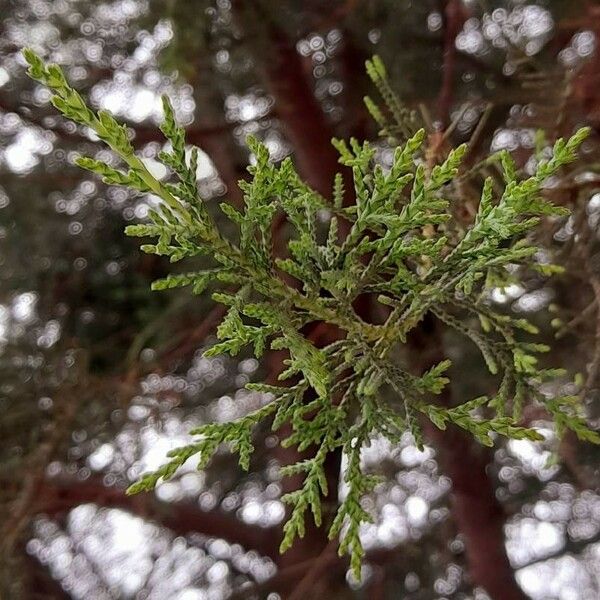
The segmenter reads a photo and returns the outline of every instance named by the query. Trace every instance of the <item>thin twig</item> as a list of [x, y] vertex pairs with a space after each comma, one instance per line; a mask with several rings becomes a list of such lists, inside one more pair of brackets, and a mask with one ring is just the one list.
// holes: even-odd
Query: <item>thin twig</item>
[[596, 310], [597, 310], [598, 304], [595, 298], [584, 310], [579, 313], [571, 320], [558, 330], [555, 335], [556, 339], [559, 339], [565, 335], [586, 319]]
[[324, 575], [325, 571], [333, 561], [337, 560], [336, 548], [338, 541], [337, 537], [330, 541], [320, 554], [314, 561], [312, 565], [289, 598], [289, 600], [303, 600], [304, 598], [311, 597], [311, 591], [316, 581]]

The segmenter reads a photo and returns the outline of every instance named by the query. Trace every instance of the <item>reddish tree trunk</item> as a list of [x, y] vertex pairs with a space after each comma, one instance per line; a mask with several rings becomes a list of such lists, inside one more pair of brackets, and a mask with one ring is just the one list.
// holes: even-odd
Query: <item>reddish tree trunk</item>
[[[503, 530], [504, 514], [495, 496], [493, 484], [485, 473], [490, 457], [460, 431], [451, 429], [443, 433], [431, 428], [428, 432], [438, 449], [440, 464], [453, 483], [452, 507], [457, 526], [464, 535], [470, 574], [475, 584], [483, 586], [495, 600], [525, 600], [525, 596], [517, 584], [506, 553]], [[338, 169], [337, 156], [330, 143], [332, 132], [304, 75], [301, 62], [294, 45], [276, 26], [268, 22], [266, 16], [260, 27], [267, 30], [270, 43], [267, 60], [261, 61], [267, 87], [275, 99], [278, 114], [294, 149], [296, 162], [301, 173], [316, 190], [328, 195], [334, 174]], [[416, 368], [424, 369], [445, 358], [438, 333], [431, 335], [422, 329], [413, 341], [413, 357], [418, 358]], [[320, 554], [326, 546], [323, 535], [309, 526], [305, 540], [288, 554], [282, 563], [288, 565]], [[442, 110], [449, 110], [452, 69], [449, 70], [441, 105]], [[453, 27], [451, 33], [456, 34], [460, 15], [452, 13], [453, 3], [449, 2], [449, 11]], [[239, 20], [243, 20], [244, 13], [238, 4], [237, 11]], [[453, 54], [448, 43], [445, 50]]]
[[[491, 453], [459, 428], [450, 426], [443, 432], [426, 419], [424, 426], [425, 432], [437, 450], [437, 458], [443, 472], [452, 480], [451, 507], [457, 528], [464, 537], [469, 574], [474, 584], [483, 587], [494, 600], [527, 600], [526, 596], [516, 582], [506, 551], [504, 531], [505, 513], [496, 497], [493, 483], [486, 472], [492, 458]], [[438, 323], [427, 317], [418, 329], [409, 339], [413, 369], [420, 374], [446, 358], [442, 334]], [[452, 406], [451, 390], [448, 386], [438, 398], [441, 405]]]
[[[250, 46], [255, 49], [254, 55], [261, 71], [267, 91], [274, 97], [277, 115], [281, 120], [283, 129], [293, 148], [295, 161], [304, 178], [318, 192], [326, 196], [330, 196], [333, 184], [333, 178], [338, 168], [338, 156], [331, 144], [332, 131], [305, 75], [301, 59], [296, 50], [294, 42], [272, 21], [272, 16], [261, 10], [259, 3], [248, 3], [238, 0], [233, 3], [234, 15], [244, 30]], [[268, 47], [263, 47], [261, 41], [266, 39]], [[260, 36], [261, 42], [252, 38]]]

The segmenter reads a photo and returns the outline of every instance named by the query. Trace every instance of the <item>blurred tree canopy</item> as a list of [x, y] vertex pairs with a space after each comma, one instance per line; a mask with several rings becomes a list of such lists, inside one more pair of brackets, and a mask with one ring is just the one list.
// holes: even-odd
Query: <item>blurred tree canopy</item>
[[[190, 296], [186, 290], [150, 293], [150, 282], [173, 270], [164, 260], [143, 253], [122, 232], [126, 223], [143, 218], [156, 200], [136, 197], [80, 172], [73, 162], [78, 153], [111, 160], [89, 132], [57, 118], [44, 89], [27, 79], [20, 51], [25, 44], [64, 68], [71, 82], [98, 108], [108, 109], [129, 124], [137, 150], [159, 171], [161, 94], [169, 93], [191, 143], [203, 149], [198, 170], [200, 191], [213, 202], [242, 203], [237, 180], [247, 178], [247, 134], [259, 137], [277, 160], [291, 154], [301, 174], [317, 191], [329, 196], [338, 163], [331, 137], [376, 138], [377, 130], [361, 99], [370, 89], [363, 62], [376, 51], [388, 66], [394, 90], [439, 136], [432, 136], [430, 148], [441, 156], [460, 142], [468, 142], [470, 168], [495, 149], [508, 148], [524, 173], [529, 173], [542, 129], [550, 142], [586, 124], [593, 128], [578, 164], [546, 187], [547, 197], [573, 211], [570, 217], [545, 223], [539, 232], [550, 261], [564, 265], [566, 272], [549, 280], [539, 277], [495, 290], [491, 300], [509, 313], [528, 315], [554, 347], [546, 362], [581, 374], [580, 392], [592, 424], [597, 423], [600, 358], [600, 272], [597, 231], [600, 213], [598, 57], [600, 6], [597, 2], [436, 0], [245, 1], [119, 0], [112, 2], [4, 0], [0, 1], [0, 367], [0, 527], [0, 596], [8, 598], [170, 598], [181, 599], [324, 597], [331, 598], [596, 598], [599, 591], [600, 505], [597, 449], [569, 437], [557, 444], [545, 414], [523, 416], [546, 432], [549, 442], [499, 441], [491, 452], [454, 430], [431, 431], [426, 452], [418, 452], [409, 434], [397, 448], [376, 441], [362, 459], [386, 477], [367, 501], [375, 520], [362, 531], [367, 554], [362, 583], [357, 583], [320, 530], [309, 527], [306, 537], [282, 557], [277, 551], [285, 509], [279, 497], [298, 483], [279, 477], [278, 466], [294, 459], [266, 430], [260, 433], [250, 475], [241, 472], [226, 452], [200, 473], [192, 466], [151, 495], [127, 497], [123, 489], [143, 472], [161, 465], [167, 450], [187, 440], [187, 430], [201, 423], [235, 418], [258, 406], [259, 397], [243, 389], [246, 382], [266, 378], [281, 358], [273, 352], [260, 364], [248, 354], [237, 359], [203, 358], [223, 310], [206, 296]], [[441, 343], [456, 365], [451, 394], [457, 398], [487, 393], [490, 382], [474, 349], [458, 337], [435, 338], [426, 330], [413, 343], [416, 368], [429, 363]], [[339, 457], [328, 465], [330, 488], [341, 493]], [[473, 215], [473, 193], [464, 181], [464, 202], [454, 210]], [[388, 146], [379, 144], [382, 159], [390, 161]], [[274, 241], [285, 244], [285, 230]]]

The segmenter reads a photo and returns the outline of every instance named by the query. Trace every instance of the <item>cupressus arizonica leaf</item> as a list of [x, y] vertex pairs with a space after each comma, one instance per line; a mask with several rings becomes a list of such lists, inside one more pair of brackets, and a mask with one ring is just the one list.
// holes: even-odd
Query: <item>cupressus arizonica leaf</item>
[[[255, 158], [250, 181], [241, 183], [245, 204], [243, 213], [224, 203], [221, 211], [238, 230], [237, 243], [227, 237], [208, 212], [196, 186], [197, 149], [187, 150], [184, 131], [177, 123], [169, 99], [163, 98], [165, 120], [160, 128], [170, 145], [158, 157], [178, 179], [168, 184], [155, 178], [136, 154], [124, 127], [105, 111], [94, 112], [66, 80], [59, 66], [46, 64], [32, 50], [24, 50], [30, 76], [52, 90], [51, 102], [67, 118], [94, 131], [123, 162], [120, 170], [93, 158], [81, 157], [76, 163], [110, 183], [160, 197], [160, 206], [149, 213], [147, 222], [127, 227], [127, 235], [155, 238], [141, 250], [178, 261], [201, 253], [213, 257], [212, 269], [173, 275], [153, 283], [154, 290], [190, 285], [195, 294], [213, 288], [213, 299], [230, 307], [217, 330], [219, 341], [206, 354], [236, 353], [250, 345], [258, 357], [268, 348], [285, 349], [290, 355], [280, 379], [292, 379], [289, 385], [248, 384], [268, 400], [261, 408], [235, 421], [202, 425], [191, 432], [196, 441], [170, 452], [168, 463], [129, 486], [129, 494], [152, 489], [158, 481], [168, 479], [192, 456], [202, 469], [221, 444], [228, 444], [244, 469], [249, 469], [254, 425], [269, 419], [275, 431], [287, 424], [290, 433], [282, 444], [315, 449], [310, 459], [283, 468], [283, 474], [304, 474], [303, 486], [283, 498], [292, 508], [281, 545], [282, 552], [304, 533], [307, 511], [321, 525], [321, 498], [328, 493], [324, 464], [329, 453], [341, 448], [347, 459], [343, 477], [348, 490], [330, 527], [330, 537], [340, 536], [340, 553], [350, 553], [353, 572], [359, 578], [363, 553], [359, 533], [361, 524], [371, 518], [360, 503], [379, 480], [362, 470], [361, 450], [380, 434], [396, 444], [404, 431], [411, 431], [418, 446], [423, 446], [418, 414], [442, 429], [453, 423], [489, 446], [498, 435], [516, 439], [541, 440], [540, 432], [519, 423], [524, 402], [542, 404], [555, 421], [559, 435], [570, 429], [582, 440], [600, 443], [600, 436], [587, 427], [576, 397], [548, 397], [540, 392], [541, 382], [562, 376], [559, 371], [539, 369], [537, 355], [548, 347], [522, 339], [537, 332], [528, 321], [500, 314], [487, 299], [486, 290], [517, 264], [530, 269], [537, 249], [528, 236], [543, 216], [561, 216], [566, 212], [543, 199], [540, 191], [545, 181], [576, 158], [576, 151], [589, 132], [582, 128], [569, 139], [556, 141], [550, 160], [540, 161], [534, 174], [522, 180], [508, 151], [499, 155], [504, 181], [499, 193], [490, 178], [483, 183], [478, 211], [470, 225], [456, 228], [445, 192], [460, 170], [467, 146], [457, 146], [437, 165], [424, 160], [427, 140], [414, 115], [403, 107], [387, 82], [384, 66], [377, 57], [367, 63], [367, 70], [386, 102], [384, 110], [366, 98], [367, 108], [380, 126], [382, 136], [396, 145], [390, 169], [377, 165], [375, 148], [367, 142], [334, 140], [342, 164], [352, 170], [356, 203], [345, 207], [343, 177], [333, 180], [331, 202], [304, 184], [289, 158], [274, 165], [265, 146], [253, 137], [247, 142]], [[443, 407], [434, 399], [448, 384], [448, 359], [423, 373], [414, 373], [398, 361], [396, 349], [427, 314], [473, 342], [499, 383], [496, 395], [469, 399], [454, 407]], [[385, 322], [374, 325], [361, 320], [352, 305], [362, 294], [374, 294], [389, 310]], [[273, 256], [271, 228], [276, 213], [283, 213], [294, 231], [287, 258]], [[341, 339], [320, 349], [298, 332], [310, 322], [325, 322], [345, 333]], [[340, 239], [339, 219], [350, 223], [344, 239]], [[557, 269], [545, 265], [541, 272], [550, 273]]]

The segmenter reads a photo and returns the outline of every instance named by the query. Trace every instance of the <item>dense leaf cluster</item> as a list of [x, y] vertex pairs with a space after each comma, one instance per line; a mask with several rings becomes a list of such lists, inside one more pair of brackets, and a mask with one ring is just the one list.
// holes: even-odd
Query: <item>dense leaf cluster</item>
[[[376, 160], [376, 148], [367, 142], [334, 140], [342, 164], [352, 170], [355, 202], [345, 207], [343, 177], [336, 176], [330, 201], [305, 185], [288, 157], [276, 166], [264, 145], [252, 137], [247, 141], [254, 157], [250, 181], [241, 183], [245, 202], [243, 212], [224, 202], [220, 209], [237, 228], [236, 240], [226, 237], [207, 211], [196, 187], [197, 149], [189, 151], [168, 99], [164, 99], [165, 120], [161, 128], [169, 144], [159, 158], [177, 178], [176, 184], [157, 180], [136, 155], [124, 127], [105, 111], [92, 111], [55, 65], [46, 65], [33, 52], [25, 50], [30, 75], [53, 91], [52, 103], [68, 118], [93, 130], [121, 159], [125, 168], [117, 169], [90, 157], [80, 157], [77, 164], [101, 176], [106, 182], [157, 195], [162, 201], [145, 223], [127, 227], [127, 235], [156, 238], [141, 250], [168, 257], [173, 262], [200, 254], [214, 258], [211, 269], [170, 276], [154, 283], [155, 290], [190, 285], [197, 294], [211, 286], [214, 300], [229, 307], [217, 330], [219, 341], [206, 355], [235, 354], [250, 344], [258, 357], [267, 349], [285, 349], [289, 356], [280, 380], [291, 379], [290, 386], [248, 385], [269, 400], [257, 411], [231, 422], [207, 424], [192, 431], [197, 441], [171, 452], [169, 463], [130, 486], [130, 493], [152, 489], [159, 480], [169, 478], [192, 456], [202, 469], [221, 444], [229, 444], [245, 469], [249, 469], [253, 426], [269, 418], [273, 429], [289, 431], [283, 445], [314, 450], [310, 458], [283, 468], [283, 475], [304, 474], [303, 486], [283, 498], [292, 507], [281, 546], [283, 551], [304, 534], [306, 512], [311, 512], [316, 523], [321, 524], [321, 500], [328, 492], [324, 465], [328, 454], [340, 447], [346, 457], [344, 479], [347, 489], [329, 532], [341, 538], [340, 551], [351, 554], [353, 571], [358, 576], [363, 552], [359, 535], [360, 524], [370, 519], [360, 501], [379, 481], [361, 468], [361, 450], [378, 434], [395, 443], [409, 429], [420, 447], [419, 413], [443, 430], [450, 423], [467, 430], [483, 444], [491, 445], [496, 434], [515, 439], [540, 440], [538, 430], [521, 425], [523, 403], [539, 402], [552, 415], [560, 433], [571, 428], [581, 439], [598, 442], [599, 436], [587, 428], [575, 397], [547, 397], [541, 393], [541, 383], [562, 375], [561, 371], [539, 369], [537, 355], [548, 347], [527, 340], [537, 329], [527, 321], [498, 313], [489, 301], [488, 289], [503, 281], [515, 265], [536, 266], [534, 258], [539, 249], [527, 237], [542, 217], [564, 215], [564, 210], [545, 201], [540, 193], [545, 181], [576, 158], [576, 151], [588, 132], [582, 129], [568, 140], [558, 140], [548, 161], [540, 161], [533, 176], [519, 181], [515, 164], [507, 151], [500, 155], [504, 182], [500, 190], [490, 178], [483, 185], [477, 214], [468, 228], [453, 222], [446, 191], [458, 173], [467, 148], [464, 144], [450, 151], [442, 163], [431, 166], [424, 159], [427, 140], [424, 130], [415, 128], [416, 118], [400, 105], [387, 84], [380, 60], [369, 61], [368, 70], [387, 103], [390, 118], [369, 99], [366, 104], [387, 137], [406, 140], [395, 149], [391, 167], [385, 170]], [[498, 377], [497, 393], [448, 407], [434, 401], [450, 380], [444, 374], [451, 364], [447, 359], [423, 373], [415, 373], [399, 362], [397, 348], [428, 314], [472, 341], [478, 347], [490, 373]], [[299, 331], [314, 321], [328, 323], [343, 332], [339, 340], [320, 349]], [[356, 300], [368, 293], [389, 309], [383, 324], [364, 322], [355, 311]], [[274, 220], [282, 213], [293, 231], [286, 258], [274, 255], [271, 234]], [[548, 265], [537, 265], [541, 271], [552, 271]]]

